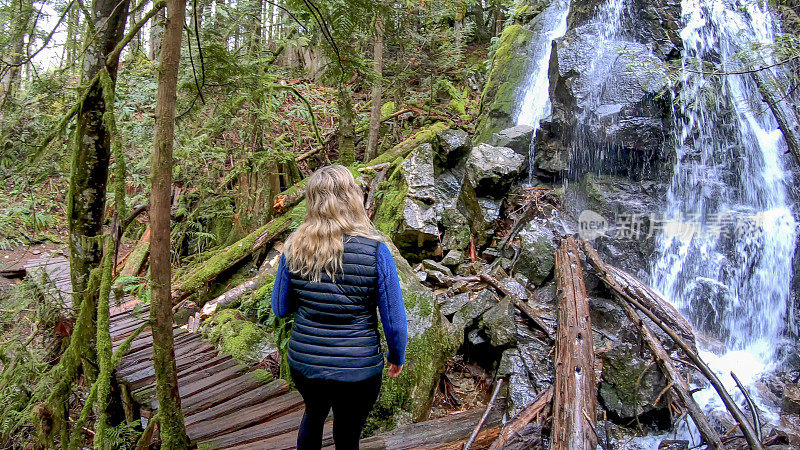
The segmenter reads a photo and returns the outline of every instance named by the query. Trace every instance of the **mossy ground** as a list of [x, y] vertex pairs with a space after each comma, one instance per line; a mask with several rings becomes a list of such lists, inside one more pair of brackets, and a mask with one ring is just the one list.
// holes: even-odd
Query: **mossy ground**
[[260, 360], [263, 349], [272, 343], [272, 336], [261, 326], [242, 317], [236, 309], [226, 309], [220, 311], [206, 321], [203, 328], [203, 334], [206, 340], [214, 344], [222, 351], [229, 354], [237, 360], [248, 365], [256, 363]]

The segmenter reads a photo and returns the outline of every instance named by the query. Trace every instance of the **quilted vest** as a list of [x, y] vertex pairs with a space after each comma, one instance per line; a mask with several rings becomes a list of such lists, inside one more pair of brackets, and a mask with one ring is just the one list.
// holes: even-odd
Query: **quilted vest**
[[295, 273], [290, 274], [290, 302], [297, 307], [289, 343], [288, 360], [290, 367], [309, 378], [345, 381], [361, 381], [381, 373], [384, 365], [379, 339], [377, 309], [377, 257], [378, 241], [362, 237], [345, 236], [342, 271], [334, 276], [333, 280], [323, 272], [320, 282], [312, 282]]

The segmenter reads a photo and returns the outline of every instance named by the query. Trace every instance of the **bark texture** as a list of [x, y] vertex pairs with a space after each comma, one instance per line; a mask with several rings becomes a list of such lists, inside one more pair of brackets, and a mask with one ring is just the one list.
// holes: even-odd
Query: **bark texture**
[[596, 434], [596, 400], [597, 394], [591, 321], [588, 302], [576, 240], [570, 236], [563, 240], [555, 255], [555, 261], [558, 301], [558, 325], [556, 338], [554, 398], [553, 403], [553, 422], [551, 434], [551, 449], [592, 450], [597, 448], [598, 438]]
[[173, 158], [172, 158], [177, 80], [181, 48], [181, 38], [186, 6], [185, 0], [169, 0], [167, 4], [165, 29], [160, 58], [159, 80], [155, 122], [151, 201], [150, 205], [151, 233], [150, 265], [151, 269], [151, 303], [150, 316], [153, 340], [153, 360], [156, 377], [156, 395], [159, 403], [160, 431], [163, 449], [179, 449], [188, 448], [189, 442], [185, 429], [178, 390], [172, 328], [173, 317], [171, 295], [170, 236], [170, 213]]
[[369, 131], [367, 145], [367, 153], [364, 160], [368, 161], [376, 157], [379, 141], [379, 136], [381, 120], [382, 96], [382, 85], [383, 53], [384, 23], [383, 19], [380, 15], [375, 18], [375, 41], [373, 47], [373, 51], [374, 69], [377, 75], [375, 82], [372, 88], [371, 99], [372, 103], [370, 112]]

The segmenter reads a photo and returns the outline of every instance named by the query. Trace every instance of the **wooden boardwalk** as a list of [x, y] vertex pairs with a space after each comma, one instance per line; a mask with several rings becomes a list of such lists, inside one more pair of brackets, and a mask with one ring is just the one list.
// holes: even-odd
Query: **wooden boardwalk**
[[[296, 448], [297, 433], [304, 410], [303, 398], [295, 391], [291, 391], [284, 379], [266, 383], [256, 378], [250, 368], [240, 365], [229, 355], [220, 353], [199, 335], [176, 326], [173, 329], [179, 390], [187, 433], [193, 443], [216, 449], [263, 449], [276, 450]], [[387, 433], [362, 440], [361, 449], [460, 449], [484, 411], [480, 408], [430, 421], [412, 424]], [[151, 417], [158, 408], [155, 392], [155, 376], [152, 361], [152, 336], [149, 327], [131, 342], [131, 347], [116, 370], [117, 380], [129, 389], [143, 419]], [[48, 294], [70, 306], [71, 288], [68, 261], [63, 257], [44, 256], [24, 263], [24, 269], [33, 279], [49, 286]], [[147, 305], [131, 296], [111, 308], [110, 327], [114, 350], [147, 320], [149, 312]], [[473, 448], [486, 448], [499, 434], [501, 415], [495, 411], [486, 422]], [[323, 448], [333, 449], [332, 421], [328, 421], [324, 427]]]
[[[197, 333], [190, 333], [176, 326], [173, 330], [179, 390], [187, 433], [193, 443], [220, 449], [289, 449], [295, 447], [298, 429], [304, 410], [302, 398], [296, 391], [290, 391], [284, 379], [265, 383], [257, 379], [249, 368], [239, 364], [229, 355], [219, 353]], [[155, 395], [155, 376], [152, 360], [152, 335], [149, 327], [132, 341], [130, 350], [123, 358], [116, 371], [118, 381], [127, 386], [140, 409], [141, 417], [149, 417], [159, 408]], [[148, 318], [149, 308], [134, 298], [126, 298], [122, 304], [111, 307], [110, 330], [115, 351], [124, 339], [136, 331]], [[68, 261], [62, 257], [44, 257], [28, 261], [24, 268], [32, 275], [41, 279], [44, 272], [53, 288], [49, 294], [60, 296], [68, 306], [71, 292]], [[332, 444], [332, 428], [329, 422], [325, 428], [324, 445]]]

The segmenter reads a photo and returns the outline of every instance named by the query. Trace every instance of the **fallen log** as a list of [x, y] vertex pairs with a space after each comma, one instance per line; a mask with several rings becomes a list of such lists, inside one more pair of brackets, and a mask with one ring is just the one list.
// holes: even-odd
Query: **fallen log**
[[539, 393], [536, 398], [532, 401], [519, 413], [502, 428], [498, 437], [489, 448], [489, 450], [498, 450], [503, 448], [508, 441], [514, 437], [517, 433], [534, 419], [538, 415], [544, 412], [547, 406], [552, 402], [553, 396], [553, 388], [552, 386], [546, 390]]
[[685, 380], [678, 372], [672, 360], [660, 342], [653, 334], [648, 325], [643, 321], [632, 307], [625, 302], [621, 302], [624, 310], [629, 319], [638, 327], [642, 338], [648, 346], [667, 379], [668, 384], [674, 392], [676, 396], [683, 403], [701, 434], [708, 448], [718, 450], [724, 449], [720, 436], [711, 425], [699, 406], [693, 399], [688, 385]]
[[292, 215], [288, 211], [284, 215], [277, 217], [271, 221], [212, 257], [206, 262], [187, 274], [176, 286], [172, 293], [173, 305], [184, 299], [213, 280], [219, 274], [230, 268], [270, 242], [278, 238], [289, 229], [292, 222]]
[[596, 450], [599, 438], [596, 433], [596, 382], [591, 321], [588, 302], [578, 250], [574, 237], [568, 236], [562, 240], [555, 254], [555, 267], [558, 301], [558, 322], [555, 349], [555, 376], [553, 406], [553, 422], [551, 430], [551, 450]]
[[120, 276], [128, 275], [129, 276], [138, 276], [147, 261], [150, 247], [150, 229], [148, 226], [134, 248], [126, 257], [123, 267], [118, 272]]
[[712, 369], [701, 359], [693, 347], [686, 343], [676, 330], [670, 326], [636, 297], [620, 286], [612, 271], [613, 267], [605, 263], [599, 256], [589, 242], [583, 241], [582, 245], [587, 258], [595, 268], [602, 281], [620, 298], [646, 316], [669, 336], [683, 351], [695, 365], [702, 374], [707, 378], [719, 395], [721, 399], [732, 416], [738, 423], [748, 443], [752, 449], [763, 450], [763, 446], [746, 417], [727, 391]]
[[604, 262], [588, 241], [581, 241], [581, 245], [588, 259], [595, 268], [598, 274], [612, 292], [619, 294], [626, 294], [635, 298], [650, 311], [678, 333], [685, 342], [691, 343], [691, 347], [695, 349], [695, 338], [690, 324], [677, 309], [646, 285], [627, 272]]
[[208, 302], [202, 307], [198, 314], [198, 319], [204, 319], [212, 315], [219, 309], [223, 309], [239, 299], [243, 296], [259, 288], [265, 281], [267, 273], [278, 265], [282, 252], [283, 247], [281, 243], [277, 243], [270, 252], [260, 267], [256, 275]]

